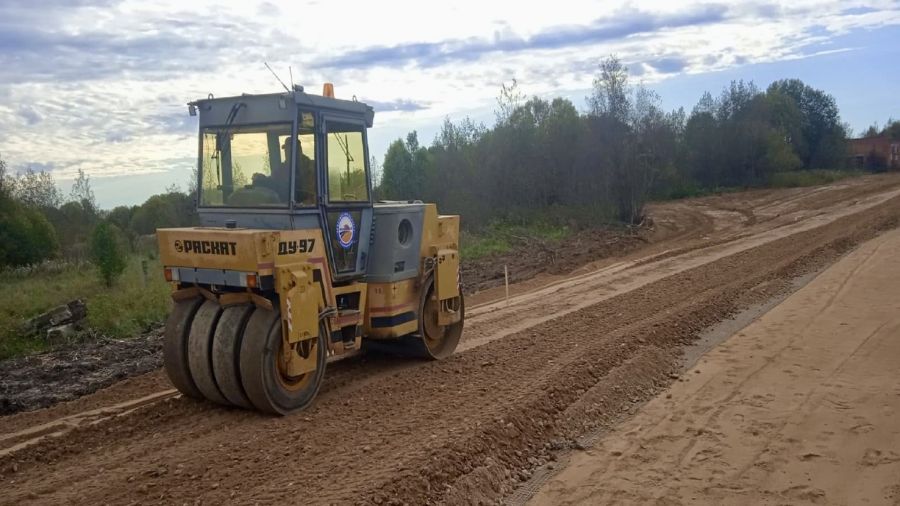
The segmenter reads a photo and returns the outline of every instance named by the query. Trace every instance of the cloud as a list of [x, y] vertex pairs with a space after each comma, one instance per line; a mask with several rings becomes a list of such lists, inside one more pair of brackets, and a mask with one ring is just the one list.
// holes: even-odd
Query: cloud
[[281, 9], [277, 5], [273, 3], [268, 1], [264, 1], [259, 5], [257, 9], [257, 13], [261, 16], [267, 16], [276, 17], [282, 14]]
[[186, 105], [184, 108], [172, 113], [164, 113], [150, 115], [147, 119], [153, 129], [163, 132], [169, 132], [184, 135], [195, 135], [198, 130], [198, 118], [189, 116]]
[[363, 102], [369, 105], [377, 112], [412, 112], [427, 109], [428, 107], [428, 103], [414, 101], [407, 99], [397, 99], [389, 101], [369, 100], [364, 99]]
[[57, 168], [54, 163], [45, 163], [34, 161], [26, 162], [17, 166], [17, 172], [33, 171], [38, 173], [43, 172], [50, 172]]
[[17, 112], [18, 116], [22, 118], [28, 126], [39, 124], [44, 118], [30, 105], [23, 104], [18, 107]]
[[492, 40], [475, 38], [446, 40], [438, 42], [423, 42], [366, 48], [349, 51], [331, 58], [314, 63], [316, 68], [362, 68], [376, 66], [416, 64], [423, 67], [430, 67], [456, 60], [473, 61], [491, 53], [500, 52], [509, 53], [540, 50], [550, 50], [588, 45], [666, 29], [702, 25], [723, 21], [726, 17], [729, 8], [720, 4], [710, 4], [695, 7], [682, 12], [660, 15], [632, 8], [622, 9], [610, 15], [599, 18], [587, 25], [554, 27], [540, 32], [531, 37], [523, 38], [507, 33], [497, 32]]
[[0, 45], [4, 50], [0, 55], [0, 80], [7, 83], [97, 80], [127, 74], [145, 74], [149, 78], [156, 75], [188, 70], [186, 63], [192, 60], [191, 71], [212, 69], [219, 59], [210, 48], [212, 41], [191, 39], [170, 28], [155, 33], [137, 34], [126, 36], [114, 32], [80, 33], [51, 32], [16, 26], [4, 26], [0, 23]]
[[840, 13], [843, 15], [857, 15], [868, 14], [878, 12], [878, 9], [868, 6], [856, 6], [845, 9]]
[[718, 64], [722, 59], [722, 54], [709, 54], [705, 56], [701, 60], [704, 65], [708, 67], [712, 67]]
[[109, 7], [121, 3], [123, 0], [33, 0], [28, 2], [21, 2], [19, 6], [12, 4], [8, 5], [4, 10], [43, 10], [49, 13], [61, 8], [96, 7]]
[[133, 138], [125, 132], [110, 132], [105, 135], [104, 141], [108, 143], [121, 143], [130, 141]]
[[651, 61], [645, 63], [660, 73], [668, 74], [675, 73], [682, 71], [688, 64], [686, 59], [679, 57], [667, 57]]
[[[265, 58], [259, 40], [266, 40], [265, 50], [282, 51], [285, 45], [297, 45], [296, 39], [259, 20], [222, 17], [207, 19], [185, 11], [139, 12], [129, 16], [110, 16], [109, 5], [95, 2], [83, 2], [73, 5], [60, 1], [56, 9], [46, 8], [39, 2], [28, 7], [0, 5], [0, 83], [9, 84], [32, 82], [75, 82], [126, 77], [147, 80], [158, 80], [185, 73], [211, 72], [233, 61], [261, 61]], [[98, 12], [104, 12], [105, 16], [92, 16]]]

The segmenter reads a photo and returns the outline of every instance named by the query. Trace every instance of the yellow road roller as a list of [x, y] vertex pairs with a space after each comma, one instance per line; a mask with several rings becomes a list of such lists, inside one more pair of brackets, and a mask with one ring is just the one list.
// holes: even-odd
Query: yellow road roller
[[172, 383], [186, 397], [282, 415], [307, 408], [317, 395], [328, 363], [359, 353], [369, 344], [379, 341], [434, 360], [453, 354], [463, 330], [464, 304], [459, 271], [459, 215], [440, 215], [433, 203], [373, 201], [367, 135], [374, 118], [373, 108], [359, 101], [336, 99], [329, 84], [321, 95], [307, 94], [300, 85], [281, 93], [201, 99], [188, 104], [189, 113], [199, 119], [197, 193], [200, 227], [156, 230], [165, 277], [171, 283], [174, 306], [165, 327], [164, 367]]

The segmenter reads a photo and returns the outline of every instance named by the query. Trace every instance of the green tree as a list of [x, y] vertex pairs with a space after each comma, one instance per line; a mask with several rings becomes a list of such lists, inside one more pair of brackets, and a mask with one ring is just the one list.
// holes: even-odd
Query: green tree
[[386, 199], [399, 199], [408, 195], [406, 188], [406, 180], [409, 176], [412, 166], [412, 158], [404, 142], [400, 139], [396, 139], [388, 148], [383, 163], [382, 191]]
[[643, 210], [652, 188], [661, 174], [674, 164], [676, 152], [676, 144], [679, 134], [681, 118], [677, 111], [667, 116], [662, 110], [660, 97], [654, 92], [641, 85], [634, 90], [630, 112], [630, 149], [626, 156], [626, 170], [619, 170], [615, 182], [619, 185], [618, 200], [619, 218], [628, 223], [637, 223], [645, 217]]
[[0, 265], [22, 266], [40, 262], [54, 256], [58, 250], [59, 246], [54, 229], [41, 212], [36, 209], [22, 205], [8, 195], [0, 193]]
[[126, 253], [122, 244], [121, 231], [113, 224], [103, 221], [95, 227], [91, 235], [91, 256], [93, 261], [98, 268], [103, 279], [107, 286], [112, 286], [115, 279], [121, 275], [126, 266]]
[[882, 134], [886, 135], [893, 140], [900, 140], [900, 120], [893, 120], [891, 117], [887, 122], [885, 127], [882, 132]]
[[573, 103], [567, 99], [557, 98], [550, 102], [548, 113], [538, 126], [538, 134], [542, 141], [541, 148], [549, 178], [545, 183], [545, 197], [548, 205], [563, 205], [576, 199], [579, 192], [579, 178], [576, 173], [577, 161], [579, 154], [579, 145], [585, 133], [584, 123]]
[[803, 114], [794, 98], [776, 89], [769, 89], [766, 94], [768, 122], [781, 133], [799, 159], [799, 153], [808, 152], [807, 140], [803, 132], [805, 119]]
[[84, 258], [87, 254], [89, 239], [92, 230], [98, 219], [97, 214], [91, 209], [86, 209], [81, 202], [70, 201], [64, 204], [57, 209], [45, 209], [44, 211], [56, 230], [57, 235], [63, 247], [63, 256], [67, 258]]
[[0, 196], [5, 195], [10, 193], [10, 187], [11, 183], [9, 178], [7, 166], [6, 162], [2, 158], [2, 154], [0, 154]]
[[802, 168], [802, 162], [791, 147], [790, 143], [785, 140], [784, 136], [775, 131], [770, 131], [766, 140], [766, 147], [763, 172], [766, 176], [770, 176], [774, 173], [779, 172], [787, 172], [796, 170]]
[[130, 225], [133, 214], [138, 208], [138, 206], [118, 206], [110, 210], [106, 218], [108, 221], [115, 225], [124, 232], [130, 231]]
[[844, 144], [846, 136], [835, 100], [831, 95], [807, 85], [798, 79], [784, 79], [772, 83], [767, 90], [768, 93], [780, 93], [792, 98], [800, 112], [801, 122], [802, 143], [794, 143], [795, 149], [805, 168], [833, 168], [843, 164], [846, 154]]
[[[382, 168], [376, 156], [370, 154], [370, 169], [371, 173], [372, 185], [374, 190], [378, 191], [381, 185], [382, 172]], [[380, 194], [374, 196], [375, 201], [380, 199]]]
[[82, 169], [78, 169], [78, 174], [71, 189], [69, 200], [72, 202], [76, 202], [80, 203], [83, 209], [88, 212], [96, 215], [98, 210], [94, 194], [90, 184], [90, 178], [86, 175]]
[[723, 89], [716, 104], [715, 109], [717, 119], [721, 122], [732, 120], [737, 121], [745, 110], [750, 106], [752, 102], [760, 93], [758, 88], [753, 81], [745, 82], [741, 80], [732, 81], [728, 87]]
[[500, 91], [496, 100], [498, 109], [495, 112], [497, 124], [501, 124], [510, 120], [515, 111], [520, 108], [526, 97], [519, 87], [517, 80], [513, 78], [510, 85], [502, 82]]
[[485, 209], [491, 200], [486, 184], [469, 184], [469, 182], [478, 181], [479, 175], [484, 175], [481, 169], [482, 159], [479, 148], [486, 130], [483, 125], [476, 124], [467, 118], [455, 125], [449, 118], [445, 118], [428, 151], [425, 187], [421, 197], [426, 201], [438, 202], [446, 212], [455, 213], [466, 212], [468, 225], [480, 224], [480, 219], [488, 217]]
[[627, 68], [621, 62], [617, 56], [612, 55], [602, 61], [599, 67], [599, 74], [593, 79], [593, 90], [588, 99], [591, 114], [595, 116], [608, 116], [615, 120], [623, 123], [627, 122], [631, 105], [629, 97], [631, 93]]
[[875, 123], [871, 124], [868, 128], [862, 132], [862, 137], [874, 137], [880, 135], [880, 130], [876, 121]]
[[701, 187], [764, 185], [772, 173], [794, 170], [803, 167], [796, 151], [805, 149], [806, 140], [803, 134], [803, 115], [792, 96], [772, 87], [763, 94], [752, 82], [734, 81], [724, 89], [718, 99], [713, 101], [710, 94], [705, 93], [693, 111], [685, 127], [681, 160], [685, 174]]
[[[186, 188], [187, 186], [187, 193], [192, 199], [196, 199], [198, 196], [198, 187], [199, 171], [196, 165], [194, 165], [191, 170], [191, 176], [188, 178]], [[269, 165], [268, 156], [266, 158], [266, 165]], [[267, 167], [270, 174], [271, 172], [271, 168]]]
[[179, 192], [170, 192], [152, 196], [140, 206], [135, 209], [131, 215], [129, 228], [134, 234], [141, 235], [153, 234], [159, 228], [190, 226], [196, 224], [196, 213], [193, 202], [190, 196]]
[[391, 144], [386, 153], [383, 167], [382, 190], [386, 198], [404, 200], [422, 198], [425, 178], [425, 166], [427, 162], [427, 151], [419, 145], [417, 132], [413, 131], [408, 134], [405, 142], [399, 138]]
[[718, 122], [710, 109], [699, 108], [699, 103], [687, 122], [684, 135], [684, 157], [683, 168], [686, 175], [703, 187], [716, 187], [722, 180], [722, 173], [723, 166], [718, 159], [720, 131]]
[[25, 205], [41, 209], [57, 208], [62, 202], [62, 196], [51, 174], [45, 171], [36, 172], [32, 168], [28, 168], [25, 172], [20, 174], [15, 178], [15, 182], [13, 188], [13, 193], [16, 199]]
[[681, 121], [679, 114], [666, 115], [661, 109], [659, 96], [643, 86], [633, 88], [629, 83], [628, 71], [616, 56], [611, 56], [601, 63], [599, 73], [593, 83], [593, 93], [588, 99], [596, 143], [603, 147], [598, 160], [598, 170], [606, 174], [611, 199], [619, 220], [628, 223], [638, 223], [643, 217], [643, 209], [656, 179], [663, 170], [674, 163], [675, 148]]

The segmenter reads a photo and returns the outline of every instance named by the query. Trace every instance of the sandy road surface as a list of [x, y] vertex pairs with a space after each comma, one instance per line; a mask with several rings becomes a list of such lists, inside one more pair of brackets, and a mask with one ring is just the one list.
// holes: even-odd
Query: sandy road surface
[[895, 230], [864, 244], [765, 315], [711, 351], [686, 375], [690, 381], [679, 382], [644, 406], [636, 416], [602, 438], [592, 449], [574, 456], [565, 470], [545, 485], [530, 504], [900, 504], [900, 283], [900, 231]]
[[117, 504], [324, 502], [398, 503], [494, 501], [513, 490], [536, 467], [585, 433], [612, 423], [669, 384], [679, 367], [679, 353], [701, 330], [743, 308], [789, 289], [792, 277], [821, 269], [857, 244], [897, 226], [900, 215], [900, 178], [895, 176], [854, 180], [825, 188], [752, 192], [659, 205], [652, 210], [658, 236], [649, 246], [622, 259], [595, 263], [567, 279], [549, 277], [521, 286], [510, 304], [483, 304], [472, 309], [459, 354], [444, 362], [419, 362], [373, 355], [330, 365], [323, 390], [313, 409], [292, 417], [274, 418], [163, 395], [170, 387], [160, 372], [134, 378], [76, 401], [0, 419], [0, 504], [44, 503]]

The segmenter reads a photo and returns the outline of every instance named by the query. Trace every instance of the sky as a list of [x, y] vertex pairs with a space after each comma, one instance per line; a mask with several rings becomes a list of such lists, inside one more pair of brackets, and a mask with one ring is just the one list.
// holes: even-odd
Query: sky
[[455, 121], [468, 117], [491, 126], [499, 87], [515, 78], [524, 94], [550, 98], [563, 95], [583, 110], [599, 61], [614, 53], [628, 66], [632, 83], [643, 83], [661, 96], [663, 107], [691, 109], [705, 90], [717, 94], [733, 79], [753, 80], [761, 88], [780, 78], [798, 78], [835, 96], [844, 120], [858, 133], [873, 123], [900, 117], [897, 84], [900, 80], [900, 1], [873, 0], [669, 1], [574, 0], [539, 3], [473, 0], [426, 2], [408, 0], [256, 2], [250, 1], [0, 0], [0, 155], [14, 171], [49, 170], [65, 192], [80, 168], [88, 175], [101, 208], [138, 204], [174, 183], [185, 188], [196, 159], [197, 119], [189, 116], [186, 103], [202, 97], [275, 92], [283, 90], [263, 63], [267, 61], [283, 80], [303, 84], [308, 92], [320, 93], [324, 82], [333, 82], [337, 98], [356, 97], [376, 108], [375, 124], [369, 135], [371, 152], [380, 162], [389, 143], [417, 129], [421, 143], [430, 144], [445, 117]]

